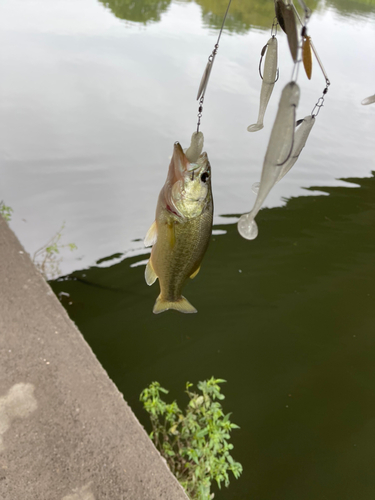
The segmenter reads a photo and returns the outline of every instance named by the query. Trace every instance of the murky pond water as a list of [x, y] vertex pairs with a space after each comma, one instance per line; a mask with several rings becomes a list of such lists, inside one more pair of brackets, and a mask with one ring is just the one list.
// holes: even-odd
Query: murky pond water
[[[76, 242], [78, 251], [62, 253], [61, 278], [50, 283], [98, 357], [142, 422], [148, 424], [137, 397], [151, 380], [159, 380], [183, 406], [182, 392], [187, 380], [194, 382], [213, 376], [227, 379], [225, 407], [242, 429], [234, 433], [234, 457], [244, 465], [243, 476], [214, 497], [220, 499], [373, 499], [375, 492], [375, 369], [375, 264], [375, 106], [361, 106], [362, 99], [375, 93], [375, 1], [314, 1], [309, 29], [332, 84], [297, 166], [274, 188], [258, 216], [259, 238], [249, 243], [238, 236], [235, 221], [255, 202], [250, 186], [258, 180], [281, 89], [290, 80], [292, 65], [284, 34], [279, 33], [280, 75], [265, 118], [265, 129], [250, 135], [245, 128], [257, 120], [260, 86], [258, 70], [260, 51], [268, 40], [273, 16], [273, 2], [233, 1], [207, 92], [202, 121], [206, 149], [212, 165], [215, 206], [215, 231], [199, 275], [186, 287], [186, 295], [200, 312], [192, 317], [170, 312], [155, 317], [151, 311], [159, 286], [147, 287], [144, 278], [142, 239], [153, 219], [157, 196], [163, 184], [175, 140], [187, 146], [196, 123], [197, 105], [195, 98], [202, 71], [216, 41], [226, 1], [107, 0], [3, 1], [0, 7], [0, 63], [3, 70], [0, 85], [0, 197], [15, 210], [10, 224], [30, 254], [43, 244], [66, 221], [62, 242]], [[310, 113], [326, 83], [315, 63], [311, 82], [301, 71], [298, 80], [301, 90], [298, 119]]]

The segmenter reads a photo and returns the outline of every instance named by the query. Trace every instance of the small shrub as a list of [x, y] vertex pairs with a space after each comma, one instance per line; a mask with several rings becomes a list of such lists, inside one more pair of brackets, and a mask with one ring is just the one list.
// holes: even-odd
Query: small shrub
[[61, 273], [60, 266], [62, 259], [59, 255], [61, 249], [68, 248], [72, 251], [76, 250], [77, 246], [73, 243], [65, 244], [60, 243], [65, 226], [64, 222], [61, 227], [51, 239], [44, 245], [35, 252], [32, 259], [35, 266], [39, 270], [46, 280], [55, 278], [57, 276]]
[[226, 380], [212, 378], [210, 380], [199, 382], [197, 386], [202, 394], [197, 394], [191, 390], [192, 384], [188, 382], [186, 386], [186, 392], [189, 398], [189, 402], [184, 414], [180, 409], [175, 401], [170, 404], [165, 403], [160, 396], [169, 392], [157, 382], [151, 383], [149, 387], [142, 391], [140, 397], [145, 409], [150, 415], [152, 426], [151, 438], [161, 454], [166, 460], [170, 469], [192, 500], [210, 500], [215, 496], [211, 491], [211, 481], [216, 481], [220, 489], [223, 482], [227, 488], [229, 484], [229, 470], [233, 473], [234, 477], [238, 478], [242, 471], [242, 465], [234, 460], [230, 454], [234, 446], [228, 442], [231, 430], [239, 427], [230, 421], [230, 414], [224, 415], [221, 404], [216, 400], [223, 400], [224, 396], [220, 391], [220, 384]]
[[11, 215], [13, 211], [13, 210], [10, 206], [6, 206], [3, 201], [0, 201], [0, 214], [8, 223], [11, 219]]

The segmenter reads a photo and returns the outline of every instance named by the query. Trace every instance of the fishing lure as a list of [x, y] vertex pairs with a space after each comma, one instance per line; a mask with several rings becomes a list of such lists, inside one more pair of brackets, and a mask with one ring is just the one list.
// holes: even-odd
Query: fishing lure
[[375, 102], [375, 94], [373, 95], [368, 97], [362, 100], [361, 103], [363, 105], [367, 105]]
[[312, 73], [312, 52], [310, 38], [309, 36], [305, 36], [303, 37], [302, 50], [302, 59], [305, 71], [308, 78], [309, 79], [311, 79]]
[[275, 10], [276, 16], [280, 26], [287, 35], [288, 43], [293, 60], [296, 64], [297, 61], [298, 47], [298, 37], [297, 32], [296, 21], [293, 6], [291, 3], [285, 4], [283, 0], [275, 0]]
[[185, 155], [190, 163], [196, 163], [198, 159], [202, 152], [204, 143], [204, 137], [202, 132], [194, 132], [192, 135], [191, 139], [191, 143], [189, 147], [185, 150], [184, 151]]
[[276, 76], [277, 72], [277, 63], [278, 59], [277, 54], [277, 40], [275, 36], [272, 36], [263, 48], [261, 52], [261, 59], [259, 67], [260, 68], [262, 59], [266, 51], [266, 54], [263, 75], [263, 80], [261, 88], [260, 100], [258, 118], [256, 123], [248, 126], [247, 129], [250, 132], [254, 132], [260, 130], [264, 127], [263, 122], [268, 103], [273, 91], [274, 85], [277, 80]]
[[279, 175], [276, 182], [279, 182], [289, 171], [294, 165], [298, 159], [300, 154], [306, 143], [311, 130], [315, 123], [315, 116], [308, 115], [298, 124], [295, 132], [292, 152], [288, 160], [284, 164], [281, 168]]
[[259, 189], [255, 203], [251, 211], [242, 215], [238, 223], [238, 230], [241, 236], [249, 240], [255, 239], [258, 234], [258, 229], [255, 218], [268, 194], [279, 178], [282, 166], [287, 162], [291, 155], [294, 141], [295, 119], [296, 109], [299, 102], [300, 90], [298, 84], [292, 81], [287, 84], [283, 89], [279, 104], [278, 110], [269, 141], [263, 165]]

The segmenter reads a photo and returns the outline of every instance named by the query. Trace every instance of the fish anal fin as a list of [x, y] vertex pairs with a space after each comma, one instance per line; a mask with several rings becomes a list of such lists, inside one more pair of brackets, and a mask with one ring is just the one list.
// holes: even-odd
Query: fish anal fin
[[150, 227], [147, 233], [144, 242], [145, 247], [152, 246], [156, 243], [157, 239], [157, 228], [156, 221], [154, 221], [152, 225]]
[[191, 274], [190, 279], [194, 279], [196, 277], [200, 270], [200, 266], [195, 270], [197, 271], [195, 271]]
[[145, 271], [145, 277], [146, 283], [150, 286], [156, 281], [157, 277], [157, 276], [154, 269], [152, 265], [151, 259], [151, 257], [147, 263]]
[[162, 299], [160, 294], [156, 301], [153, 309], [153, 313], [156, 314], [172, 309], [176, 310], [183, 313], [197, 313], [197, 311], [188, 301], [185, 297], [181, 296], [179, 300], [173, 301], [166, 301]]

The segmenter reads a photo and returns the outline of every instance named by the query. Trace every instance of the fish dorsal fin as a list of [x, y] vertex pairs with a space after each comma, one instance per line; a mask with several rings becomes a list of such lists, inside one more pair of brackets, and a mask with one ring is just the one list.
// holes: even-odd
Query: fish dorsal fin
[[147, 263], [145, 271], [145, 277], [146, 283], [150, 286], [156, 281], [157, 277], [157, 276], [152, 265], [151, 259], [151, 257]]
[[190, 277], [190, 279], [194, 279], [196, 277], [200, 270], [200, 265], [196, 270]]
[[144, 241], [144, 245], [147, 247], [152, 246], [156, 243], [157, 239], [157, 230], [156, 221], [154, 221], [149, 229], [147, 233]]

